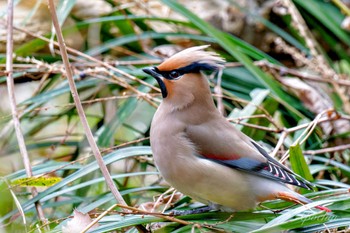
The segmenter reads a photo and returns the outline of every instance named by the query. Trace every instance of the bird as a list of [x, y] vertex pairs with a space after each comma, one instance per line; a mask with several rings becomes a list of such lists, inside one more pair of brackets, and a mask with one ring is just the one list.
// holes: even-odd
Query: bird
[[[209, 45], [202, 45], [188, 48], [179, 52], [167, 59], [157, 66], [142, 68], [144, 72], [154, 77], [158, 83], [162, 94], [162, 100], [152, 120], [150, 132], [150, 143], [155, 164], [165, 181], [182, 193], [206, 205], [211, 210], [218, 210], [231, 212], [251, 210], [260, 203], [267, 200], [281, 199], [304, 205], [313, 201], [290, 189], [287, 184], [309, 189], [313, 189], [313, 184], [301, 177], [269, 155], [258, 143], [237, 129], [218, 111], [213, 100], [207, 76], [207, 72], [214, 72], [224, 68], [225, 60], [216, 53], [208, 50]], [[315, 207], [329, 212], [328, 208], [321, 206]]]

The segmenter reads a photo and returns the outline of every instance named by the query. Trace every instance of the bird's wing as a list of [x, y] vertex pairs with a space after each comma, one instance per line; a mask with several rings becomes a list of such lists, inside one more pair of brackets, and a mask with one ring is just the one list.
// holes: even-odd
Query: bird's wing
[[197, 150], [197, 155], [201, 157], [231, 168], [239, 170], [281, 182], [290, 184], [308, 189], [311, 189], [313, 186], [310, 182], [299, 176], [270, 156], [269, 156], [267, 152], [255, 142], [235, 128], [229, 123], [215, 121], [211, 123], [191, 126], [186, 129], [187, 136]]
[[[256, 160], [249, 158], [243, 158], [232, 160], [224, 160], [208, 158], [210, 160], [220, 164], [226, 166], [256, 175], [264, 177], [269, 179], [274, 180], [308, 189], [312, 189], [313, 185], [309, 182], [304, 179], [297, 177], [295, 173], [289, 171], [284, 169], [284, 167], [279, 164], [268, 161], [266, 162], [260, 162]], [[197, 154], [202, 157], [206, 159], [206, 156], [201, 154]]]

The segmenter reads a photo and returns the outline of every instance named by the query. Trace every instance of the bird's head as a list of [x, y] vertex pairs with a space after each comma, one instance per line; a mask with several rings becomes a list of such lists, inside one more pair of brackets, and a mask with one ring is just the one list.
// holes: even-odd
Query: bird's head
[[203, 50], [210, 45], [205, 45], [203, 46], [197, 46], [186, 49], [172, 56], [156, 67], [143, 68], [143, 71], [156, 79], [160, 87], [164, 99], [186, 104], [194, 99], [194, 92], [199, 92], [203, 91], [208, 92], [208, 86], [207, 81], [201, 71], [213, 71], [217, 70], [223, 66], [224, 60], [215, 53]]

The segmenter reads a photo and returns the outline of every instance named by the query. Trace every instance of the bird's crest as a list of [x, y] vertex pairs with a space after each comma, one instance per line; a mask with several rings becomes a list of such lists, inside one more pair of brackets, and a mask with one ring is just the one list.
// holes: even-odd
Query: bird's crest
[[218, 69], [222, 67], [225, 60], [218, 55], [217, 53], [208, 51], [203, 51], [210, 46], [208, 45], [201, 46], [197, 46], [186, 49], [172, 56], [157, 67], [161, 71], [168, 71], [188, 66], [192, 64], [204, 64], [213, 69]]

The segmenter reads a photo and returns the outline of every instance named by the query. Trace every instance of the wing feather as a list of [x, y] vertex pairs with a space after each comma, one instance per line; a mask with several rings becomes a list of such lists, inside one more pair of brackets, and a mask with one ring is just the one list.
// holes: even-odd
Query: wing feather
[[224, 118], [220, 115], [213, 114], [212, 117], [203, 122], [198, 122], [187, 127], [185, 132], [188, 139], [192, 142], [196, 149], [198, 156], [215, 162], [228, 167], [259, 176], [285, 183], [290, 184], [308, 189], [312, 189], [313, 185], [273, 158], [258, 144], [235, 128]]
[[231, 168], [236, 169], [253, 174], [259, 176], [285, 183], [290, 184], [304, 188], [309, 189], [313, 189], [313, 184], [303, 178], [299, 176], [289, 169], [268, 155], [266, 151], [255, 142], [253, 140], [252, 143], [258, 150], [267, 160], [266, 162], [262, 162], [250, 157], [246, 157], [235, 159], [220, 159], [220, 156], [214, 156], [212, 155], [208, 156], [204, 155], [200, 155], [200, 156], [220, 164]]
[[284, 180], [288, 180], [290, 183], [303, 188], [312, 189], [314, 188], [314, 185], [285, 166], [270, 156], [260, 145], [253, 141], [251, 141], [252, 143], [257, 149], [268, 161], [268, 165], [269, 167], [273, 167], [279, 170], [280, 172], [281, 173], [277, 176]]

